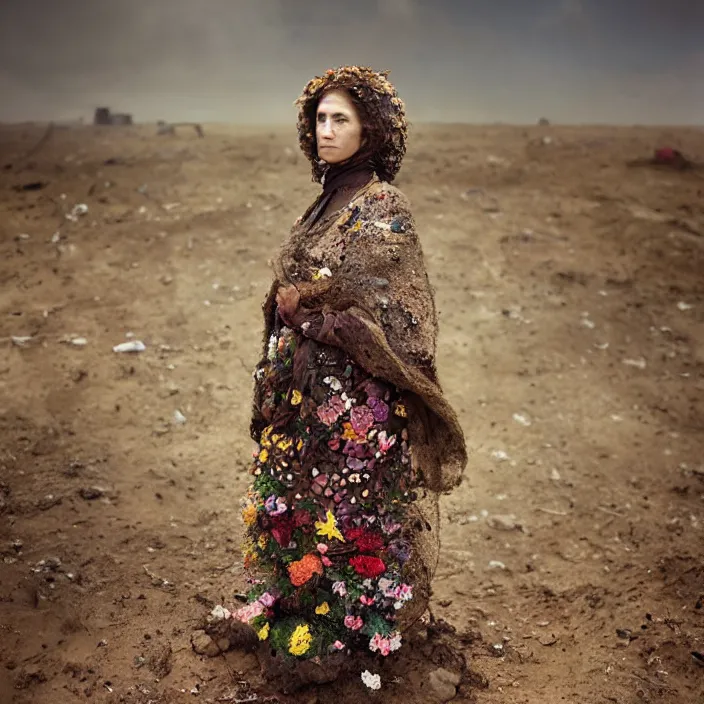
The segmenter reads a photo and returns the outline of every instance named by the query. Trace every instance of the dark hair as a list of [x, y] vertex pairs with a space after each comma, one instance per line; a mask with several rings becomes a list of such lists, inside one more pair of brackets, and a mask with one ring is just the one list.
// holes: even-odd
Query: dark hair
[[320, 182], [328, 166], [318, 158], [316, 139], [316, 116], [318, 104], [325, 93], [337, 89], [346, 91], [358, 109], [371, 160], [377, 175], [383, 181], [392, 182], [399, 170], [406, 151], [407, 127], [404, 102], [398, 97], [395, 87], [387, 80], [387, 72], [377, 72], [368, 67], [348, 66], [329, 70], [321, 77], [316, 77], [309, 82], [295, 104], [298, 108], [298, 135], [300, 148], [312, 164], [313, 180]]

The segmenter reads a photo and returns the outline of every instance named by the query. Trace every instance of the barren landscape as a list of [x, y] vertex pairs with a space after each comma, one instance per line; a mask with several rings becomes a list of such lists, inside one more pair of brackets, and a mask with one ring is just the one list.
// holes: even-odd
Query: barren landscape
[[[41, 141], [46, 125], [0, 126], [0, 698], [1, 704], [264, 702], [421, 704], [442, 699], [428, 675], [444, 664], [430, 632], [417, 628], [404, 655], [379, 665], [383, 688], [369, 693], [359, 679], [277, 698], [260, 679], [254, 656], [233, 648], [213, 658], [195, 654], [191, 638], [216, 604], [232, 609], [242, 588], [240, 497], [248, 484], [251, 372], [261, 352], [261, 303], [270, 281], [269, 257], [317, 191], [291, 129], [249, 129], [206, 124], [203, 139], [188, 127], [157, 137], [156, 127], [56, 127]], [[471, 454], [464, 483], [443, 500], [443, 545], [432, 608], [463, 652], [467, 667], [453, 700], [491, 704], [704, 703], [704, 171], [626, 166], [666, 145], [704, 162], [704, 131], [681, 128], [420, 126], [411, 129], [410, 150], [397, 182], [412, 202], [440, 315], [438, 362], [441, 383], [460, 416]], [[113, 352], [114, 345], [142, 341], [142, 352]]]

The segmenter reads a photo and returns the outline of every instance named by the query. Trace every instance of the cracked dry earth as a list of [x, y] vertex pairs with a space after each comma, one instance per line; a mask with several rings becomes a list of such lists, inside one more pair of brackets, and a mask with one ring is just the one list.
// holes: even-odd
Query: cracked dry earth
[[[359, 679], [277, 698], [260, 678], [254, 655], [233, 648], [211, 659], [194, 653], [190, 640], [215, 604], [233, 607], [241, 588], [239, 497], [248, 483], [250, 374], [260, 352], [260, 305], [270, 278], [266, 259], [316, 192], [291, 132], [208, 126], [205, 136], [156, 137], [153, 127], [58, 129], [40, 144], [43, 126], [0, 127], [0, 702], [16, 704], [234, 702], [255, 701], [420, 703], [446, 700], [509, 704], [704, 703], [704, 181], [701, 173], [625, 166], [665, 144], [704, 160], [704, 134], [696, 130], [418, 126], [398, 182], [413, 205], [440, 311], [439, 373], [448, 396], [460, 414], [471, 454], [464, 485], [443, 499], [443, 547], [432, 608], [440, 626], [417, 629], [397, 659], [379, 666], [383, 689], [369, 693]], [[435, 686], [439, 667], [465, 671], [449, 692]], [[142, 353], [114, 354], [112, 346], [130, 339], [145, 342]]]

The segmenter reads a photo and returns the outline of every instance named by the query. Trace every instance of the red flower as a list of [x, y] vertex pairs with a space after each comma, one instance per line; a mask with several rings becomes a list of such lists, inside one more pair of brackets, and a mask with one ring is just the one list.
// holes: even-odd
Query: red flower
[[365, 553], [374, 552], [383, 548], [384, 544], [383, 538], [377, 533], [361, 528], [353, 528], [345, 532], [345, 539], [350, 542], [354, 542], [358, 550]]
[[365, 534], [359, 537], [356, 541], [356, 545], [359, 551], [362, 552], [368, 553], [377, 551], [384, 547], [384, 542], [381, 536], [372, 532], [366, 532]]
[[345, 533], [345, 537], [347, 541], [353, 542], [362, 536], [366, 532], [364, 528], [357, 527], [349, 529]]
[[272, 520], [272, 526], [271, 533], [274, 538], [281, 547], [287, 547], [290, 543], [294, 526], [290, 518], [284, 517], [274, 517]]
[[374, 578], [379, 576], [385, 572], [386, 568], [385, 564], [381, 559], [370, 556], [360, 555], [350, 559], [349, 563], [357, 573], [366, 578]]
[[296, 527], [300, 527], [312, 524], [312, 519], [310, 513], [306, 510], [297, 510], [294, 514], [293, 520]]

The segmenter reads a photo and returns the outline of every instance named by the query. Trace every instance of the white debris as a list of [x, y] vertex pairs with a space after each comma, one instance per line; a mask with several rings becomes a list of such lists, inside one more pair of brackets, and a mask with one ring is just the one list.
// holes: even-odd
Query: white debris
[[33, 337], [31, 336], [11, 336], [12, 343], [16, 346], [21, 347], [25, 347], [32, 341]]
[[181, 425], [185, 424], [187, 419], [186, 418], [182, 413], [182, 412], [178, 409], [174, 411], [173, 418], [173, 422], [176, 424]]
[[645, 359], [642, 358], [638, 359], [626, 359], [622, 360], [624, 364], [628, 366], [632, 366], [642, 370], [646, 368], [647, 364]]
[[680, 311], [687, 311], [692, 309], [693, 307], [692, 305], [685, 302], [679, 301], [681, 302], [678, 302], [677, 306]]
[[505, 461], [509, 460], [510, 458], [508, 454], [502, 450], [496, 450], [491, 453], [492, 457], [497, 460], [502, 462]]
[[361, 673], [361, 678], [364, 684], [370, 689], [375, 690], [379, 690], [381, 687], [381, 679], [379, 674], [373, 674], [367, 670], [366, 670]]
[[505, 564], [503, 562], [495, 560], [491, 560], [488, 564], [489, 569], [498, 569], [505, 570], [506, 568]]
[[514, 421], [526, 427], [531, 426], [532, 422], [529, 418], [522, 414], [514, 413], [512, 417]]
[[78, 204], [73, 207], [70, 213], [66, 214], [66, 219], [75, 222], [82, 216], [88, 213], [88, 206], [85, 204]]
[[212, 622], [218, 622], [230, 619], [232, 613], [227, 609], [220, 605], [216, 605], [213, 609], [210, 614], [210, 618]]
[[137, 353], [142, 352], [146, 350], [146, 346], [142, 341], [136, 340], [132, 340], [127, 342], [121, 343], [113, 347], [113, 352], [118, 353]]

